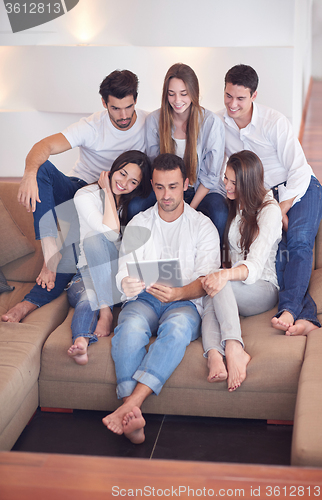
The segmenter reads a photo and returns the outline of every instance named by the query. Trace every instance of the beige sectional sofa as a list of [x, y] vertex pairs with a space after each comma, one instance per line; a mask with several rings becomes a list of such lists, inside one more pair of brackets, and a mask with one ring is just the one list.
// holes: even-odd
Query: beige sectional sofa
[[[229, 394], [226, 383], [211, 384], [206, 381], [207, 369], [200, 338], [189, 345], [183, 360], [163, 388], [159, 396], [151, 396], [144, 404], [143, 411], [151, 413], [279, 420], [294, 420], [292, 451], [292, 464], [322, 467], [322, 329], [315, 330], [306, 337], [289, 337], [269, 326], [273, 311], [242, 320], [242, 330], [247, 352], [251, 355], [252, 359], [248, 367], [247, 379], [237, 391]], [[103, 338], [89, 348], [89, 363], [81, 367], [66, 355], [71, 342], [71, 331], [70, 327], [73, 311], [69, 306], [65, 292], [58, 299], [29, 315], [19, 324], [0, 323], [0, 449], [6, 450], [10, 449], [38, 406], [46, 407], [84, 409], [111, 411], [119, 404], [116, 398], [114, 365], [110, 354], [111, 337]], [[32, 287], [42, 260], [40, 245], [34, 240], [32, 215], [16, 203], [17, 183], [0, 183], [1, 215], [8, 227], [5, 231], [5, 244], [10, 243], [12, 225], [18, 227], [20, 234], [15, 234], [19, 248], [27, 246], [20, 256], [0, 267], [10, 285], [15, 285], [15, 290], [0, 294], [0, 314], [4, 313]], [[310, 291], [317, 304], [321, 320], [322, 316], [322, 224], [317, 239]]]

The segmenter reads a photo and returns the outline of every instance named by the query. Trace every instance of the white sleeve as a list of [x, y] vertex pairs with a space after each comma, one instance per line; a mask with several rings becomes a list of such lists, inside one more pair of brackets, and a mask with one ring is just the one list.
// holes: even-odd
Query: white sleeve
[[117, 241], [120, 234], [113, 230], [104, 224], [103, 223], [103, 202], [100, 197], [100, 190], [93, 191], [89, 186], [85, 186], [85, 187], [77, 191], [74, 197], [74, 201], [81, 226], [83, 220], [94, 232], [104, 234], [109, 241]]
[[[116, 276], [116, 284], [118, 289], [123, 293], [121, 285], [122, 280], [128, 275], [127, 267], [126, 263], [130, 262], [146, 260], [146, 245], [145, 245], [151, 236], [151, 230], [140, 223], [142, 215], [138, 214], [128, 224], [125, 229], [122, 240], [119, 253], [118, 272]], [[125, 301], [125, 294], [121, 299]]]
[[79, 121], [71, 125], [62, 131], [62, 133], [66, 138], [69, 142], [72, 148], [78, 147], [82, 146], [90, 149], [92, 145], [95, 141], [97, 137], [97, 132], [94, 126], [85, 118], [81, 118]]
[[240, 265], [246, 265], [248, 269], [249, 273], [244, 283], [249, 285], [254, 283], [261, 278], [265, 265], [272, 251], [272, 248], [275, 242], [280, 241], [282, 233], [282, 216], [280, 208], [277, 203], [271, 203], [262, 209], [258, 222], [259, 228], [259, 233], [258, 235], [251, 245], [246, 260], [241, 260], [235, 263], [233, 267], [236, 267]]
[[146, 153], [150, 160], [152, 161], [159, 155], [160, 151], [159, 123], [159, 110], [157, 110], [147, 116], [145, 123], [145, 137]]
[[224, 161], [225, 139], [225, 131], [223, 123], [218, 116], [213, 113], [209, 113], [199, 131], [201, 151], [199, 152], [199, 166], [198, 179], [207, 189], [214, 190], [218, 190], [218, 186], [221, 178], [222, 169]]
[[294, 134], [292, 126], [286, 117], [281, 114], [271, 132], [271, 139], [276, 145], [278, 158], [280, 162], [287, 169], [287, 174], [286, 187], [281, 186], [279, 190], [279, 202], [285, 201], [300, 195], [303, 196], [310, 182], [312, 171], [306, 160], [303, 150], [297, 138]]
[[220, 240], [218, 231], [212, 222], [206, 217], [200, 221], [197, 242], [195, 253], [194, 275], [196, 280], [199, 276], [204, 276], [220, 268]]

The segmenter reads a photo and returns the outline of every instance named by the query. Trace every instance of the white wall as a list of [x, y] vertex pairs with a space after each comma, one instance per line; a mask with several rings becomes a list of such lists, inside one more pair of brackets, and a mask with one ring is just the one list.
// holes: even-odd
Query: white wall
[[313, 18], [312, 31], [312, 43], [313, 47], [312, 58], [312, 76], [317, 79], [322, 79], [322, 16], [322, 0], [313, 0], [313, 8], [312, 6], [313, 13], [312, 20]]
[[[80, 0], [79, 4], [66, 15], [39, 27], [12, 35], [3, 5], [0, 1], [0, 112], [0, 175], [23, 175], [24, 157], [34, 142], [47, 135], [58, 132], [81, 116], [101, 109], [98, 87], [102, 79], [114, 69], [130, 69], [138, 75], [140, 80], [138, 106], [149, 111], [159, 107], [163, 78], [170, 65], [180, 61], [192, 66], [199, 77], [202, 99], [202, 105], [214, 111], [223, 107], [223, 81], [226, 71], [232, 66], [239, 63], [251, 64], [260, 76], [258, 101], [280, 110], [292, 121], [297, 132], [299, 128], [303, 104], [310, 75], [311, 27], [311, 0], [246, 0], [241, 4], [239, 0], [198, 0], [164, 0], [160, 2], [152, 0], [122, 0], [122, 5], [111, 0]], [[53, 160], [66, 173], [75, 155], [74, 151]]]

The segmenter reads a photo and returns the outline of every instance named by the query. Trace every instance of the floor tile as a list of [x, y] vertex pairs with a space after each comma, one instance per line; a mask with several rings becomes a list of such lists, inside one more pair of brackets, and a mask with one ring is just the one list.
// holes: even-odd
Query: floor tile
[[107, 430], [101, 421], [107, 412], [75, 410], [72, 414], [56, 413], [47, 413], [37, 410], [36, 414], [19, 438], [12, 449], [16, 451], [75, 454], [105, 456], [150, 458], [163, 417], [162, 415], [144, 415], [147, 422], [146, 431], [146, 441], [141, 445], [135, 445], [123, 436], [118, 436]]
[[265, 420], [229, 419], [197, 417], [166, 416], [164, 420], [158, 440], [152, 458], [161, 459], [170, 459], [204, 461], [249, 463], [261, 464], [290, 465], [292, 426], [282, 425], [267, 425]]

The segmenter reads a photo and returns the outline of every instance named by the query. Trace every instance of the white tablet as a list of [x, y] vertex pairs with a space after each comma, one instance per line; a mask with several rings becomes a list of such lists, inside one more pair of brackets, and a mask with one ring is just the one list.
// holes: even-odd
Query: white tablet
[[171, 287], [182, 287], [182, 277], [179, 259], [162, 259], [158, 261], [149, 261], [131, 262], [127, 263], [128, 272], [130, 277], [136, 278], [144, 282], [147, 287], [155, 283], [157, 283]]

